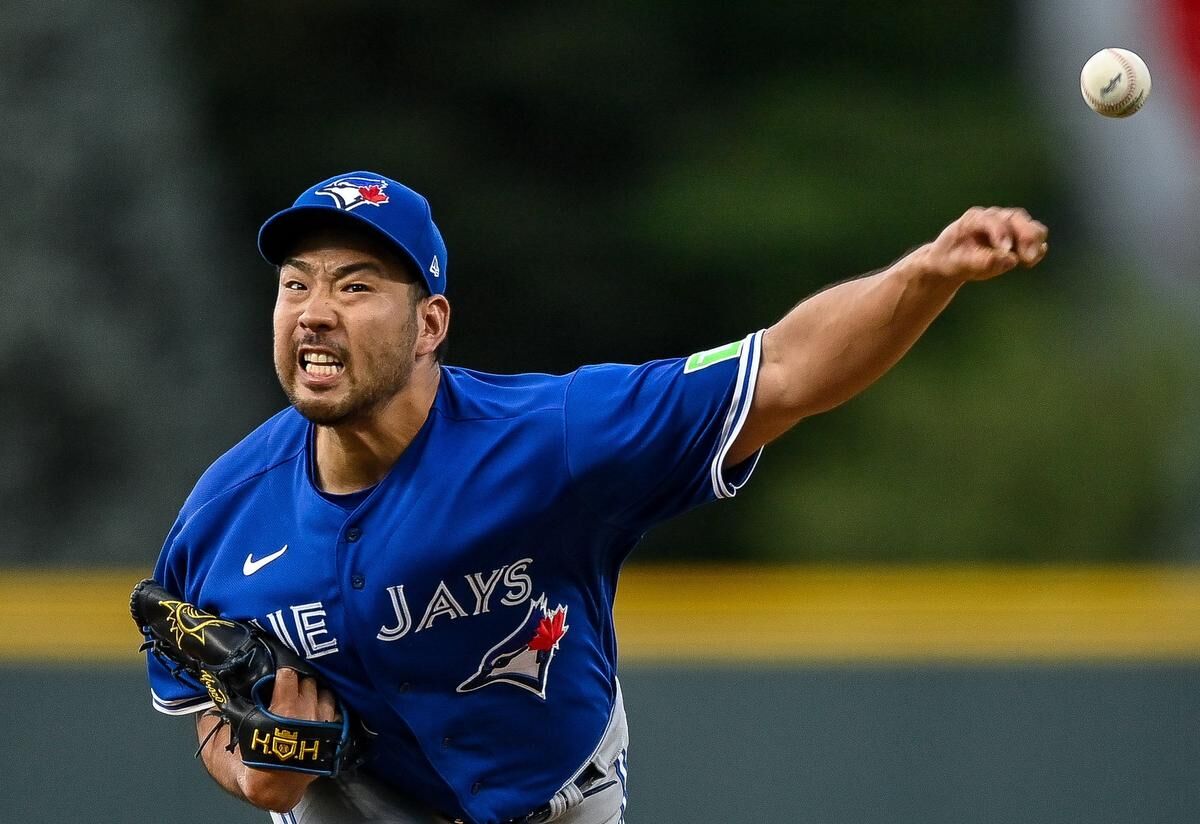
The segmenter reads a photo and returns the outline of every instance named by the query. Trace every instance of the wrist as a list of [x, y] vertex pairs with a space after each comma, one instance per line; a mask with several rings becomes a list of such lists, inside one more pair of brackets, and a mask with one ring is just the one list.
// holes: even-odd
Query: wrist
[[957, 273], [951, 273], [938, 263], [938, 256], [935, 251], [933, 242], [918, 247], [902, 258], [896, 265], [904, 279], [920, 287], [952, 294], [968, 280]]

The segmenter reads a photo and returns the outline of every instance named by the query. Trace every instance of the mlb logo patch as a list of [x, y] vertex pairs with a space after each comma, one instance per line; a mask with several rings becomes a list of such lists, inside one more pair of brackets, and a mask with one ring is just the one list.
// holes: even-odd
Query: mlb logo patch
[[348, 177], [337, 180], [314, 193], [330, 197], [337, 208], [349, 211], [366, 204], [378, 207], [389, 202], [390, 198], [384, 191], [388, 185], [387, 181], [375, 178], [359, 177]]

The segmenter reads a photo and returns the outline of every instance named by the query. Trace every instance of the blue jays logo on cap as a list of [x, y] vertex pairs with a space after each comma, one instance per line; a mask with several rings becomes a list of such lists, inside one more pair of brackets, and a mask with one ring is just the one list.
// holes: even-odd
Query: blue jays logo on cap
[[258, 237], [258, 247], [264, 259], [279, 267], [302, 237], [320, 225], [345, 221], [363, 227], [380, 236], [414, 265], [432, 294], [445, 294], [448, 268], [446, 246], [434, 221], [428, 201], [417, 192], [392, 179], [374, 172], [361, 170], [331, 177], [309, 188], [298, 197], [292, 206], [275, 214], [262, 225]]
[[339, 209], [349, 211], [366, 204], [378, 207], [389, 202], [389, 196], [382, 191], [389, 186], [386, 180], [363, 177], [344, 177], [315, 190], [315, 194], [329, 196]]
[[506, 683], [528, 690], [544, 700], [550, 665], [569, 626], [565, 622], [568, 608], [560, 604], [552, 611], [548, 610], [545, 593], [531, 602], [526, 618], [515, 631], [485, 654], [476, 673], [457, 687], [458, 692], [469, 692], [492, 684]]

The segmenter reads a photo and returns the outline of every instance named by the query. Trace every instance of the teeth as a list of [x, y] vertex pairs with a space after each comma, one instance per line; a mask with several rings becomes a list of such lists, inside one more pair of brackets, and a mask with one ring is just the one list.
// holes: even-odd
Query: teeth
[[301, 365], [307, 374], [317, 377], [330, 377], [338, 374], [343, 370], [344, 366], [337, 358], [330, 354], [317, 352], [304, 352], [301, 357]]

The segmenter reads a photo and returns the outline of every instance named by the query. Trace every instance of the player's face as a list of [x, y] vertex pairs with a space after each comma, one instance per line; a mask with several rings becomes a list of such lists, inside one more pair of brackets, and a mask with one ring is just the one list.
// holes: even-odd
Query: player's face
[[415, 360], [414, 346], [417, 336], [417, 306], [422, 291], [412, 275], [389, 250], [370, 238], [355, 234], [323, 232], [308, 236], [281, 265], [274, 315], [274, 356], [276, 371], [284, 391], [297, 410], [314, 423], [331, 426], [366, 419], [398, 395], [409, 382]]

